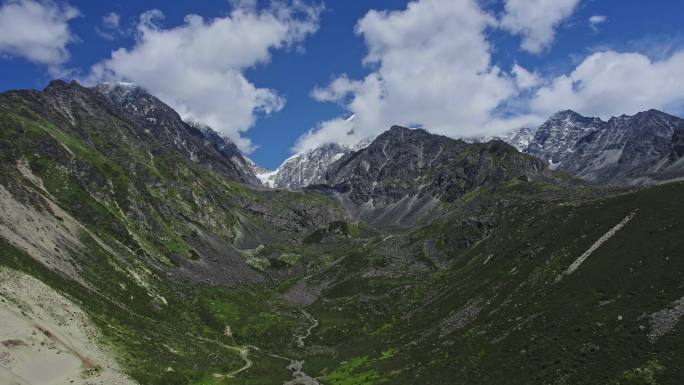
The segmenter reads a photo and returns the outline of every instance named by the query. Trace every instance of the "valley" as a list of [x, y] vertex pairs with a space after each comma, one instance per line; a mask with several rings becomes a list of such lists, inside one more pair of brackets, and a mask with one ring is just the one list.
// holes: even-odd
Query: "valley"
[[[678, 384], [684, 376], [681, 354], [684, 337], [680, 323], [684, 290], [684, 183], [678, 181], [678, 142], [657, 142], [658, 156], [669, 161], [666, 174], [652, 168], [653, 156], [625, 171], [607, 167], [605, 183], [581, 178], [563, 168], [549, 169], [547, 160], [497, 139], [477, 144], [395, 125], [363, 147], [325, 158], [325, 174], [319, 168], [314, 184], [292, 188], [262, 186], [250, 160], [209, 128], [184, 122], [174, 110], [143, 90], [122, 85], [89, 87], [54, 80], [44, 91], [13, 91], [0, 94], [0, 275], [0, 318], [5, 326], [0, 333], [0, 379], [11, 384], [51, 384], [50, 380], [30, 376], [34, 364], [64, 368], [51, 379], [83, 384], [286, 384], [323, 385], [430, 384]], [[668, 131], [661, 137], [678, 135], [680, 122], [672, 116]], [[663, 122], [662, 115], [651, 112], [640, 120]]]

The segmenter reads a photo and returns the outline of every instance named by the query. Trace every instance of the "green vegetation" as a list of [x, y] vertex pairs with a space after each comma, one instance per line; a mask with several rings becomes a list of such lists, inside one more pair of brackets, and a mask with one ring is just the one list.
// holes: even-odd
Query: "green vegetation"
[[367, 356], [355, 357], [348, 361], [343, 361], [337, 369], [325, 377], [325, 380], [329, 382], [332, 385], [370, 385], [379, 384], [388, 381], [381, 377], [377, 370], [369, 369], [364, 370], [367, 366], [369, 360]]
[[[649, 339], [652, 314], [670, 308], [683, 294], [684, 184], [677, 183], [636, 191], [613, 191], [573, 185], [573, 178], [561, 174], [562, 184], [511, 179], [491, 189], [451, 186], [460, 198], [440, 204], [440, 218], [417, 228], [377, 228], [347, 219], [335, 201], [321, 194], [254, 190], [230, 179], [210, 164], [202, 164], [137, 132], [126, 122], [104, 112], [78, 117], [82, 123], [76, 126], [20, 96], [6, 97], [0, 108], [0, 183], [20, 202], [72, 233], [78, 242], [62, 244], [77, 278], [44, 266], [0, 236], [0, 265], [31, 274], [78, 303], [102, 332], [101, 343], [111, 347], [130, 376], [142, 384], [279, 384], [291, 379], [290, 360], [304, 360], [303, 370], [326, 385], [421, 384], [534, 384], [679, 385], [684, 375], [680, 354], [684, 334], [678, 326], [664, 332], [657, 340]], [[637, 215], [569, 276], [560, 273], [631, 212]], [[464, 154], [464, 167], [478, 165], [480, 147], [472, 146]], [[54, 204], [77, 220], [79, 226], [51, 211]], [[227, 376], [246, 366], [245, 354], [253, 366], [232, 377]], [[22, 175], [25, 161], [34, 175]]]
[[[135, 380], [145, 384], [194, 384], [219, 383], [212, 375], [232, 372], [243, 366], [244, 362], [236, 352], [223, 346], [255, 345], [278, 352], [289, 343], [296, 318], [280, 306], [274, 294], [264, 289], [250, 289], [229, 290], [220, 288], [189, 285], [175, 286], [173, 291], [162, 282], [148, 282], [168, 301], [168, 305], [159, 306], [131, 277], [119, 273], [104, 261], [98, 261], [102, 266], [83, 275], [97, 279], [99, 286], [108, 296], [97, 294], [62, 276], [47, 269], [0, 238], [0, 265], [25, 272], [38, 278], [81, 303], [103, 333], [102, 343], [113, 347], [118, 353], [120, 361]], [[260, 367], [266, 365], [264, 372], [252, 373], [256, 382], [243, 382], [257, 384], [261, 381], [282, 381], [288, 378], [284, 362], [261, 356]], [[92, 250], [97, 250], [97, 245], [90, 245]], [[227, 325], [232, 333], [226, 333]], [[125, 283], [123, 290], [119, 283]]]
[[664, 367], [657, 361], [650, 361], [645, 367], [633, 369], [625, 372], [618, 381], [615, 382], [611, 385], [658, 385], [656, 379], [659, 373], [663, 371]]

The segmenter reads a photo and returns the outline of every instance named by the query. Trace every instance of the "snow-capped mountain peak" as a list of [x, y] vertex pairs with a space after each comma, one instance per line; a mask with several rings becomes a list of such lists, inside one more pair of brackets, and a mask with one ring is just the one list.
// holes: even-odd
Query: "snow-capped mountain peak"
[[506, 142], [515, 147], [518, 151], [523, 152], [528, 148], [533, 139], [537, 130], [529, 127], [524, 127], [510, 133], [501, 139]]
[[[327, 173], [331, 165], [332, 165], [346, 155], [360, 150], [366, 147], [372, 142], [372, 137], [350, 146], [331, 143], [319, 147], [294, 154], [288, 158], [275, 170], [268, 170], [258, 167], [253, 170], [264, 186], [275, 188], [286, 188], [295, 189], [317, 184], [325, 183]], [[353, 115], [349, 118], [353, 119]]]
[[651, 183], [657, 180], [666, 180], [681, 173], [684, 167], [679, 150], [678, 138], [684, 135], [684, 120], [680, 118], [655, 110], [644, 111], [631, 116], [623, 115], [605, 121], [596, 117], [585, 117], [571, 110], [556, 113], [536, 130], [529, 145], [524, 151], [547, 161], [550, 168], [568, 171], [584, 179], [608, 184], [638, 184]]

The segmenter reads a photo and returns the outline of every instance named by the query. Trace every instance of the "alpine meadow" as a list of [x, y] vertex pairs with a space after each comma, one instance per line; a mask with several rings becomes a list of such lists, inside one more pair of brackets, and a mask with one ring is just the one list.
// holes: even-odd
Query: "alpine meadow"
[[681, 385], [684, 381], [684, 117], [684, 5], [677, 1], [591, 0], [254, 0], [166, 1], [0, 0], [0, 385]]

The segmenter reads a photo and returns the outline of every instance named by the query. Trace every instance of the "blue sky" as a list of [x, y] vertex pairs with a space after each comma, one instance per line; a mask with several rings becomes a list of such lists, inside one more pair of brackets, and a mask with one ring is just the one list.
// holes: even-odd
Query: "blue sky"
[[[680, 115], [684, 104], [684, 33], [681, 21], [684, 3], [677, 0], [559, 0], [548, 6], [537, 0], [419, 0], [407, 8], [407, 1], [391, 0], [350, 1], [346, 0], [269, 2], [213, 0], [193, 1], [71, 1], [2, 0], [0, 11], [0, 89], [43, 88], [51, 77], [73, 78], [86, 82], [127, 80], [141, 84], [189, 117], [203, 120], [233, 139], [259, 164], [273, 169], [296, 148], [302, 150], [330, 141], [349, 144], [387, 129], [390, 124], [419, 125], [437, 133], [454, 136], [496, 134], [523, 125], [536, 125], [553, 111], [571, 107], [584, 114], [604, 117], [656, 107]], [[35, 31], [47, 25], [52, 33], [47, 37]], [[193, 25], [185, 15], [200, 15]], [[122, 54], [112, 56], [113, 51], [123, 48]]]

